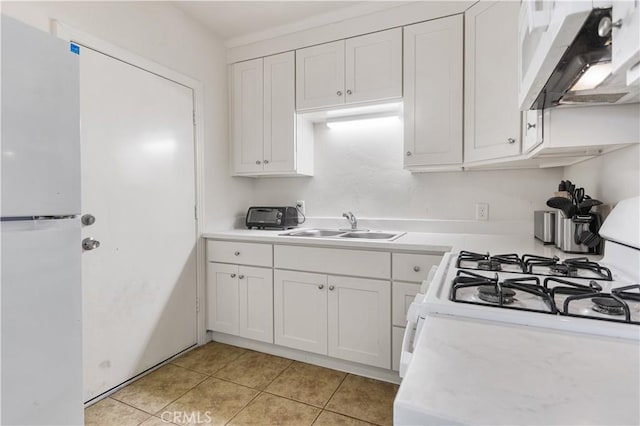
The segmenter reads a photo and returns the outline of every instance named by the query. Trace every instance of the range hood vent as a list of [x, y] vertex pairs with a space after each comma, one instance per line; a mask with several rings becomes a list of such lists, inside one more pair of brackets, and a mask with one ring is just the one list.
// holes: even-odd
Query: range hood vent
[[545, 109], [562, 105], [585, 105], [624, 103], [631, 99], [635, 99], [637, 94], [619, 82], [617, 78], [609, 73], [611, 61], [612, 47], [611, 31], [602, 31], [602, 22], [611, 20], [611, 8], [606, 9], [593, 9], [575, 38], [567, 49], [534, 102], [530, 109]]

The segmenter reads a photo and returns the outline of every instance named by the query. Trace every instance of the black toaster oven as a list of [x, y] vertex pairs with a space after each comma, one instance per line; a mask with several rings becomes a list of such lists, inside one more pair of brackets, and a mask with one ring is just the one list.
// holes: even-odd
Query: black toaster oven
[[247, 212], [245, 224], [248, 229], [256, 228], [261, 229], [271, 228], [276, 229], [287, 229], [296, 227], [299, 224], [297, 207], [250, 207]]

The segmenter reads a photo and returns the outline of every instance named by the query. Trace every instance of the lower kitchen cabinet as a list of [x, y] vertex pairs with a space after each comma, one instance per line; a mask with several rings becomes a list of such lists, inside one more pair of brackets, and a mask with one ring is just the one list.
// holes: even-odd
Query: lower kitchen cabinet
[[327, 328], [326, 324], [327, 312], [327, 298], [326, 294], [327, 280], [327, 275], [320, 274], [274, 270], [274, 340], [276, 344], [315, 353], [327, 354]]
[[207, 276], [207, 329], [266, 342], [273, 343], [273, 290], [272, 269], [216, 263], [208, 263]]
[[391, 338], [390, 333], [390, 285], [389, 281], [345, 277], [311, 273], [275, 270], [274, 275], [274, 303], [275, 343], [280, 345], [388, 369], [390, 365]]
[[334, 357], [384, 368], [390, 368], [390, 360], [391, 337], [389, 332], [391, 324], [390, 318], [391, 314], [390, 285], [389, 281], [335, 276], [329, 276], [328, 284], [328, 355]]

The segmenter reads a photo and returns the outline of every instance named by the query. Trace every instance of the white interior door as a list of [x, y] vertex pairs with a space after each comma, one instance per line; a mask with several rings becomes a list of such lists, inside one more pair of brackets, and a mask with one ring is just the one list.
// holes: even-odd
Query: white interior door
[[83, 238], [92, 237], [101, 242], [100, 248], [83, 252], [83, 319], [85, 400], [89, 400], [192, 345], [197, 342], [196, 303], [196, 255], [195, 188], [193, 120], [193, 94], [191, 89], [164, 78], [87, 48], [82, 48], [80, 54], [81, 143], [82, 151], [82, 213], [95, 216], [95, 224], [83, 227]]

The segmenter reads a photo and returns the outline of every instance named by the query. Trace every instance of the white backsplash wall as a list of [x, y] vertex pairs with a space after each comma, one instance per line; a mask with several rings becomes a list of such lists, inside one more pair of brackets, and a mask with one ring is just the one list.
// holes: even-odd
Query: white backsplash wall
[[606, 204], [612, 205], [623, 199], [640, 196], [640, 145], [633, 145], [572, 166], [566, 167], [564, 173], [564, 179], [568, 179], [579, 187], [584, 187], [586, 193]]
[[340, 217], [342, 212], [349, 211], [362, 218], [390, 218], [468, 220], [475, 220], [475, 204], [479, 202], [489, 203], [489, 221], [533, 221], [533, 210], [546, 208], [545, 203], [562, 179], [562, 168], [500, 171], [475, 171], [413, 174], [403, 169], [402, 123], [397, 123], [352, 129], [329, 129], [323, 124], [315, 124], [315, 176], [304, 178], [267, 178], [255, 179], [253, 205], [292, 205], [298, 200], [305, 200], [307, 215], [314, 217]]

